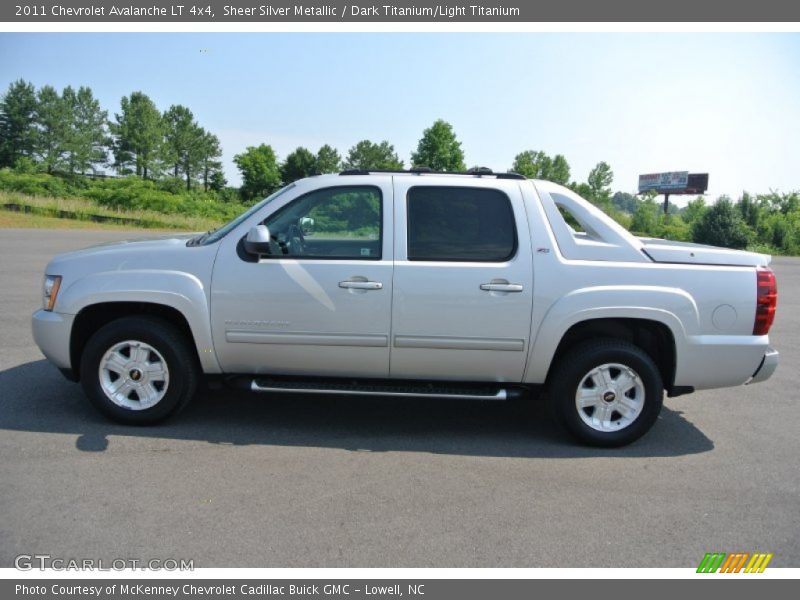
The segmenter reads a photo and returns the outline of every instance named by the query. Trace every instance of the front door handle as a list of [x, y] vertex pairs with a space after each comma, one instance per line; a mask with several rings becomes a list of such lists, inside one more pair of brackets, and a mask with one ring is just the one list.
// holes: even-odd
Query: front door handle
[[484, 291], [495, 292], [522, 292], [524, 289], [523, 285], [519, 284], [507, 283], [485, 283], [480, 285], [480, 289]]
[[382, 289], [383, 286], [381, 282], [367, 281], [351, 281], [348, 280], [339, 282], [338, 286], [345, 289], [368, 290], [377, 290]]

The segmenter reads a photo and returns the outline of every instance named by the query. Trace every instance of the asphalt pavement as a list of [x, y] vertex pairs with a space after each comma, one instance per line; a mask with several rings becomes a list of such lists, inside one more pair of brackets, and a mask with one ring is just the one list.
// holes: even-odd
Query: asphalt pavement
[[695, 567], [708, 551], [773, 552], [772, 566], [800, 567], [800, 374], [800, 259], [776, 258], [773, 264], [779, 283], [779, 307], [771, 338], [782, 359], [774, 378], [760, 385], [709, 391], [667, 400], [659, 421], [647, 436], [629, 447], [609, 451], [579, 447], [552, 425], [540, 404], [304, 396], [269, 397], [223, 391], [206, 392], [177, 418], [155, 427], [137, 428], [111, 424], [90, 406], [78, 384], [68, 382], [41, 356], [30, 333], [30, 315], [40, 304], [43, 267], [58, 252], [142, 233], [0, 229], [0, 566], [12, 566], [16, 555], [39, 553], [69, 559], [192, 559], [197, 567]]

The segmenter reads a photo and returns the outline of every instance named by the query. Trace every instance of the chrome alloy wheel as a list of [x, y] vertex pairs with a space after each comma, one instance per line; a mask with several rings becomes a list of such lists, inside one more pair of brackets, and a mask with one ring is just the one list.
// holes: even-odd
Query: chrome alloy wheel
[[630, 367], [616, 363], [607, 363], [594, 368], [583, 377], [575, 395], [575, 404], [579, 415], [585, 424], [599, 432], [613, 432], [626, 428], [636, 420], [643, 410], [645, 399], [645, 386], [640, 376]]
[[106, 396], [116, 405], [131, 410], [143, 410], [155, 406], [166, 394], [169, 382], [169, 370], [165, 359], [155, 348], [141, 341], [129, 340], [114, 344], [103, 356], [99, 365], [99, 378], [101, 387]]

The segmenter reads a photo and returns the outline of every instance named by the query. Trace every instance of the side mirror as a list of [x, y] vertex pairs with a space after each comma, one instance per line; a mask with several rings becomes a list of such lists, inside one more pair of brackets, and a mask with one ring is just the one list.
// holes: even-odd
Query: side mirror
[[299, 224], [301, 231], [305, 235], [311, 235], [314, 230], [315, 220], [310, 217], [304, 217], [299, 220]]
[[247, 253], [257, 256], [271, 254], [270, 232], [267, 226], [262, 224], [252, 227], [248, 232], [244, 242], [244, 248]]

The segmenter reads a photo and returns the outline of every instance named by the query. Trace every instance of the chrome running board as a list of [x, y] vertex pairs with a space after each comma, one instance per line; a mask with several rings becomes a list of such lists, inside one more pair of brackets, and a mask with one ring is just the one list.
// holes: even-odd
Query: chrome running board
[[509, 395], [507, 389], [482, 389], [456, 388], [452, 386], [392, 385], [380, 385], [337, 383], [312, 383], [253, 379], [249, 389], [254, 392], [303, 394], [317, 394], [347, 396], [380, 396], [418, 398], [433, 397], [449, 399], [458, 399], [503, 401], [508, 399]]

